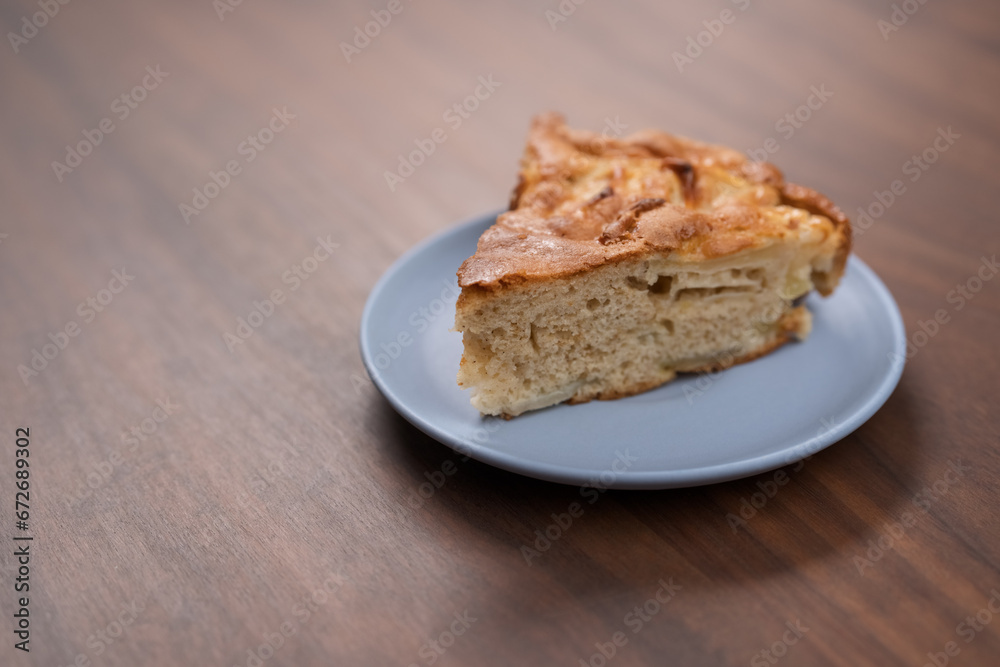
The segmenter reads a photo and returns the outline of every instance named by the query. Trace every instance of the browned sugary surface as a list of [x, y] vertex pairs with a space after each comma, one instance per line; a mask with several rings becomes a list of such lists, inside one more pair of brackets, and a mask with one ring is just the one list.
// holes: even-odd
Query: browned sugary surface
[[500, 285], [569, 275], [628, 257], [667, 251], [680, 260], [696, 261], [733, 254], [805, 233], [805, 226], [822, 236], [837, 257], [834, 284], [850, 248], [850, 225], [845, 215], [825, 197], [806, 187], [785, 183], [781, 172], [771, 164], [751, 161], [738, 151], [648, 129], [621, 139], [567, 127], [562, 116], [551, 111], [534, 118], [510, 209], [480, 239], [477, 251], [458, 271], [460, 286], [493, 289]]

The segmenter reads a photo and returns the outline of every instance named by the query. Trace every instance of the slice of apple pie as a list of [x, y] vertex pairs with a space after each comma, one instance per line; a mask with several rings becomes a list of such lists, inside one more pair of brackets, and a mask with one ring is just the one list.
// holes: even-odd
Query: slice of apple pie
[[460, 290], [455, 329], [463, 333], [464, 351], [457, 381], [471, 392], [471, 402], [482, 414], [512, 416], [565, 401], [573, 403], [629, 396], [672, 380], [677, 373], [716, 370], [760, 357], [790, 340], [806, 338], [811, 326], [810, 312], [797, 302], [813, 288], [830, 295], [843, 273], [851, 241], [850, 222], [830, 200], [810, 189], [785, 182], [780, 171], [770, 164], [750, 161], [737, 151], [655, 131], [643, 131], [618, 140], [568, 128], [559, 114], [547, 113], [534, 119], [510, 208], [480, 238], [476, 252], [458, 270]]

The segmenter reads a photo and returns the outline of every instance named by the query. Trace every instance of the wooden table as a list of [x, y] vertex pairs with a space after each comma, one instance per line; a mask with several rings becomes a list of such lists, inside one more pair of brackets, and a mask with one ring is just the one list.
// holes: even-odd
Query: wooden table
[[[307, 2], [19, 2], [3, 8], [0, 261], [3, 539], [2, 665], [852, 665], [996, 665], [1000, 649], [1000, 542], [997, 477], [1000, 285], [989, 265], [998, 251], [1000, 4], [983, 2], [902, 2], [899, 12], [861, 2], [610, 3]], [[371, 286], [401, 253], [428, 235], [505, 204], [531, 114], [562, 109], [574, 125], [613, 132], [656, 127], [769, 155], [792, 180], [819, 187], [865, 228], [855, 252], [881, 275], [899, 302], [914, 350], [897, 391], [867, 424], [803, 465], [717, 486], [660, 492], [607, 492], [529, 566], [521, 551], [579, 496], [579, 489], [522, 478], [457, 456], [406, 424], [367, 380], [357, 346], [359, 317]], [[18, 428], [29, 429], [30, 528], [14, 528], [16, 437]], [[440, 128], [444, 138], [411, 174], [399, 163]], [[30, 654], [14, 649], [21, 596], [28, 597]], [[27, 544], [30, 593], [17, 593], [15, 548]], [[415, 502], [420, 486], [444, 468], [452, 472], [430, 498]]]

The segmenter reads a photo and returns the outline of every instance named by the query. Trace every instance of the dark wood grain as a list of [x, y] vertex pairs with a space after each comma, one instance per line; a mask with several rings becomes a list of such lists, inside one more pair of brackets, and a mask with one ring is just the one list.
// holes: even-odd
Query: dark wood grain
[[[339, 46], [389, 3], [240, 3], [220, 18], [209, 0], [165, 3], [70, 2], [24, 43], [0, 46], [0, 341], [0, 493], [3, 522], [0, 665], [426, 665], [600, 665], [599, 648], [625, 632], [610, 665], [758, 665], [796, 622], [809, 629], [778, 661], [788, 665], [921, 665], [935, 659], [963, 666], [995, 664], [1000, 652], [1000, 617], [972, 631], [966, 623], [1000, 590], [998, 355], [1000, 280], [986, 280], [971, 300], [953, 296], [999, 250], [996, 205], [1000, 182], [1000, 4], [981, 1], [928, 2], [884, 40], [877, 21], [891, 19], [891, 2], [586, 2], [552, 29], [546, 16], [559, 2], [410, 2], [348, 63]], [[400, 254], [427, 235], [506, 203], [530, 115], [561, 109], [574, 125], [601, 130], [609, 119], [631, 130], [656, 127], [749, 150], [777, 139], [773, 159], [790, 179], [820, 188], [855, 218], [898, 178], [907, 189], [856, 241], [855, 252], [880, 274], [899, 302], [911, 339], [922, 343], [886, 406], [852, 435], [801, 465], [782, 469], [788, 481], [741, 527], [726, 519], [771, 487], [775, 473], [709, 487], [663, 492], [607, 492], [529, 566], [520, 549], [580, 497], [579, 490], [520, 477], [462, 458], [408, 426], [366, 380], [356, 344], [360, 314], [371, 286]], [[31, 428], [31, 653], [14, 650], [14, 432]], [[448, 139], [392, 192], [383, 174], [440, 126]], [[246, 341], [229, 351], [223, 336], [276, 288], [287, 298]], [[242, 170], [188, 225], [178, 208], [232, 159]], [[106, 117], [115, 127], [61, 182], [51, 165]], [[673, 56], [725, 9], [733, 21], [680, 72]], [[80, 329], [38, 375], [24, 382], [17, 371], [72, 321]], [[295, 118], [249, 163], [239, 145], [285, 107]], [[296, 290], [281, 277], [328, 236], [339, 245]], [[482, 75], [500, 84], [456, 129], [443, 114], [475, 90]], [[915, 182], [902, 170], [948, 128], [960, 135]], [[791, 136], [775, 124], [807, 101], [814, 85], [833, 93]], [[168, 73], [125, 118], [114, 100], [142, 83], [148, 67]], [[681, 589], [636, 631], [632, 612], [672, 580]], [[0, 7], [2, 32], [18, 32], [39, 5], [23, 0]], [[122, 269], [135, 278], [91, 319], [86, 306]], [[422, 505], [413, 500], [421, 483], [447, 465], [456, 472]], [[910, 513], [914, 519], [882, 554], [871, 548]], [[425, 644], [450, 629], [463, 630], [441, 657]], [[941, 309], [949, 318], [926, 340], [916, 333]]]

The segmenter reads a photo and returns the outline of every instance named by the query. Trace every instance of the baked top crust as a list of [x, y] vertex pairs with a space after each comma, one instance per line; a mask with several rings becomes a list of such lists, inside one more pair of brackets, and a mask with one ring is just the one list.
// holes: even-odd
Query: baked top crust
[[724, 256], [794, 238], [828, 246], [833, 256], [831, 270], [814, 280], [820, 292], [827, 295], [837, 284], [850, 250], [851, 233], [848, 219], [830, 200], [812, 189], [785, 182], [782, 173], [769, 163], [751, 161], [738, 151], [648, 129], [620, 139], [568, 128], [562, 115], [550, 111], [533, 119], [517, 185], [511, 197], [510, 208], [480, 238], [476, 253], [457, 270], [463, 295], [535, 281], [570, 276], [615, 261], [668, 252], [674, 260], [696, 262]]

